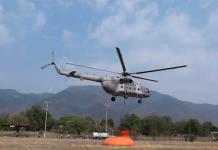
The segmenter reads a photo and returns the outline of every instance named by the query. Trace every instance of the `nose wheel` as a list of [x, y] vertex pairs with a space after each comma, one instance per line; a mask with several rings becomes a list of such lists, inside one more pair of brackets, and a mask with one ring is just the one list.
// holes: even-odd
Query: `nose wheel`
[[139, 101], [138, 99], [138, 103], [141, 104], [142, 102], [141, 98]]
[[111, 97], [111, 101], [114, 102], [115, 102], [116, 98], [115, 100], [115, 97]]

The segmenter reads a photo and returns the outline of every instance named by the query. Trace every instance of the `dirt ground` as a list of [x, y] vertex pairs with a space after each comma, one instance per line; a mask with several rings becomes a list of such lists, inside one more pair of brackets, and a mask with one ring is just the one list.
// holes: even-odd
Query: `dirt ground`
[[85, 139], [87, 140], [79, 139], [58, 139], [50, 138], [43, 140], [45, 139], [39, 138], [11, 138], [7, 137], [9, 138], [0, 138], [0, 150], [96, 150], [123, 149], [144, 150], [148, 149], [151, 150], [200, 150], [198, 149], [205, 150], [218, 150], [218, 142], [196, 142], [190, 143], [192, 142], [164, 141], [139, 141], [135, 142], [135, 145], [131, 147], [119, 147], [107, 146], [101, 145], [101, 141], [95, 140], [91, 140]]

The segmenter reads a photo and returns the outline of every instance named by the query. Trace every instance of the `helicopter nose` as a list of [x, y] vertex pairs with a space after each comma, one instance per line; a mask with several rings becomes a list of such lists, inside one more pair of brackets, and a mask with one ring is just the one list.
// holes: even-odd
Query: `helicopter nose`
[[144, 89], [144, 90], [146, 97], [150, 97], [151, 95], [150, 90], [147, 88]]

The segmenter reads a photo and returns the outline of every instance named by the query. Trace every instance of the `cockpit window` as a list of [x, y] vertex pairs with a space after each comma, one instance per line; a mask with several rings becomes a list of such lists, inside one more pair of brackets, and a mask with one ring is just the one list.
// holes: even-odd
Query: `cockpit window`
[[146, 89], [149, 94], [150, 92], [148, 88], [147, 87]]

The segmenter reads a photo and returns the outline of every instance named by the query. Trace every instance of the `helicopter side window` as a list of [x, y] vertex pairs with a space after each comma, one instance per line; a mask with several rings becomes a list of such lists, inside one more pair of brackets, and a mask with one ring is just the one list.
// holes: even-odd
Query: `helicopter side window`
[[123, 86], [120, 87], [123, 88]]
[[140, 88], [138, 88], [138, 91], [140, 91]]

